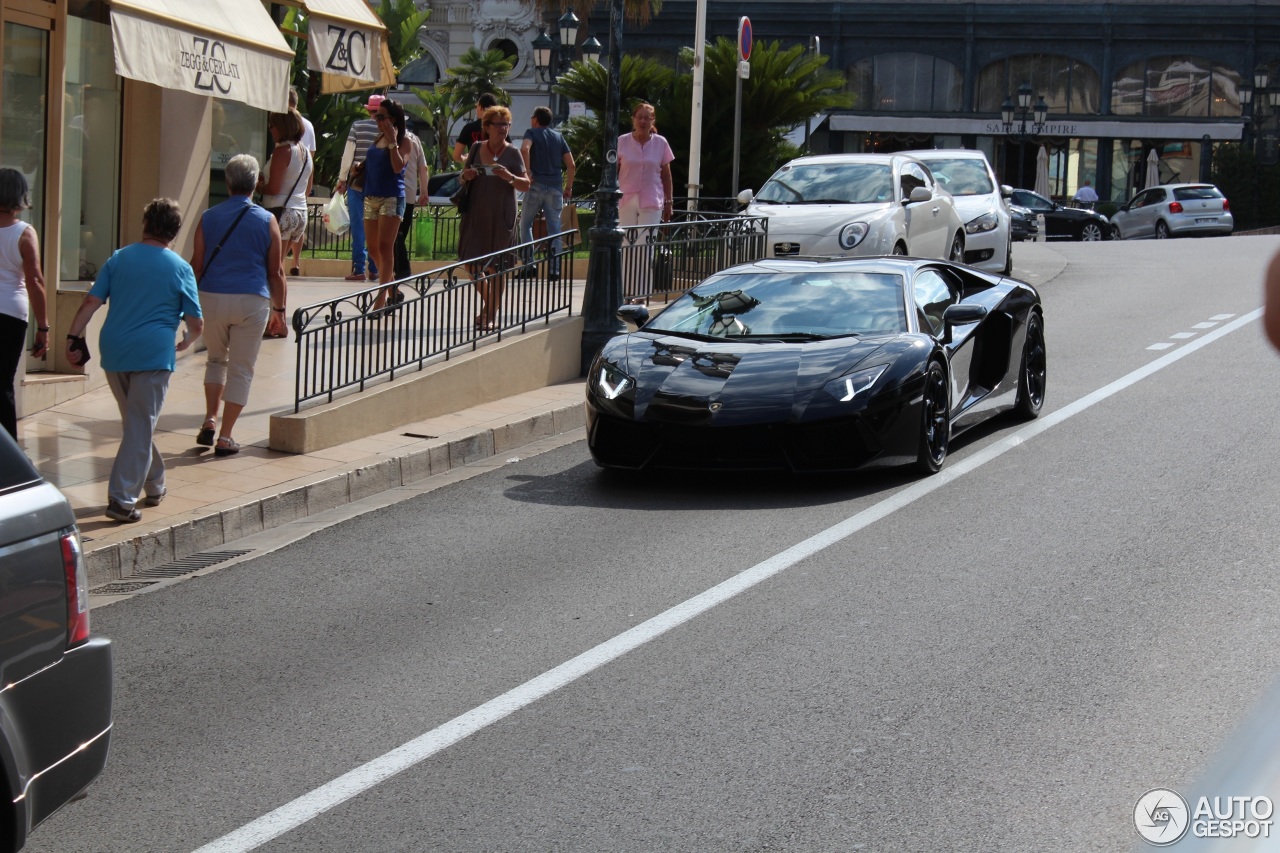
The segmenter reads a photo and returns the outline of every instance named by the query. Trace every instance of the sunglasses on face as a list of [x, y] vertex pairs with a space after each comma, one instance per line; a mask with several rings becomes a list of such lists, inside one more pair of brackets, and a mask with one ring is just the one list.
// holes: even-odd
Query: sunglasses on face
[[507, 122], [492, 122], [485, 126], [502, 127], [509, 127], [511, 123]]

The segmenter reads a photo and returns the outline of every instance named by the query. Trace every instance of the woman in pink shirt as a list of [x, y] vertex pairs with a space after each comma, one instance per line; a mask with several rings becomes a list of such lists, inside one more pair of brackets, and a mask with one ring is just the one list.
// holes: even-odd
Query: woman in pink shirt
[[620, 226], [649, 225], [670, 221], [672, 212], [672, 177], [669, 165], [675, 158], [666, 139], [655, 131], [656, 112], [652, 105], [642, 102], [632, 110], [633, 132], [619, 138], [617, 150], [620, 188], [623, 194], [620, 206]]

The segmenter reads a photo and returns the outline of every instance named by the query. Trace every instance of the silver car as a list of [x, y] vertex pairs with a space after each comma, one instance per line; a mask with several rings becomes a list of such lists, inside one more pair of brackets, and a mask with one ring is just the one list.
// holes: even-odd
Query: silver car
[[965, 234], [964, 263], [983, 269], [1007, 274], [1012, 271], [1010, 216], [1002, 189], [985, 154], [981, 151], [960, 149], [905, 151], [926, 164], [941, 186], [951, 194], [956, 210], [964, 224]]
[[1233, 232], [1234, 223], [1228, 200], [1215, 185], [1201, 183], [1182, 183], [1151, 187], [1137, 194], [1111, 216], [1111, 234], [1113, 239], [1156, 238], [1163, 239], [1179, 236], [1227, 235]]

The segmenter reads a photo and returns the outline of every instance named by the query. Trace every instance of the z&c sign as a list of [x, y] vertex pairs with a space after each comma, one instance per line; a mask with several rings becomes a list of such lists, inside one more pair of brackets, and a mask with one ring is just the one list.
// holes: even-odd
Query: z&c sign
[[379, 46], [378, 37], [372, 30], [353, 27], [329, 21], [313, 21], [309, 29], [310, 46], [308, 53], [308, 67], [312, 70], [362, 80], [375, 80], [379, 76], [372, 60], [378, 55]]

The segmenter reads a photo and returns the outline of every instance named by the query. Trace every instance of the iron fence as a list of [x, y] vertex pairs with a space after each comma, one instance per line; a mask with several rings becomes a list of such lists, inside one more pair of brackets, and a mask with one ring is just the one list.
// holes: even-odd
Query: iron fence
[[[555, 314], [572, 314], [572, 275], [551, 275], [553, 235], [512, 249], [454, 264], [394, 282], [388, 286], [375, 286], [296, 309], [291, 316], [297, 350], [294, 412], [300, 411], [302, 403], [323, 398], [330, 402], [340, 390], [366, 388], [371, 382], [422, 368], [436, 356], [447, 360], [454, 351], [464, 348], [476, 349], [482, 340], [513, 330], [523, 331], [539, 320], [548, 325]], [[521, 250], [536, 252], [533, 262], [522, 270], [523, 278], [508, 273], [470, 276], [467, 268], [480, 271]], [[491, 329], [480, 328], [476, 319], [481, 309], [479, 290], [490, 283], [503, 290], [496, 322]], [[563, 241], [556, 266], [568, 269], [576, 244], [576, 231], [558, 235]], [[382, 295], [385, 306], [376, 308]]]
[[677, 211], [673, 221], [650, 226], [628, 226], [623, 228], [622, 265], [623, 288], [626, 299], [665, 299], [676, 293], [683, 292], [713, 274], [734, 265], [760, 259], [767, 255], [767, 216], [738, 216], [726, 213]]

